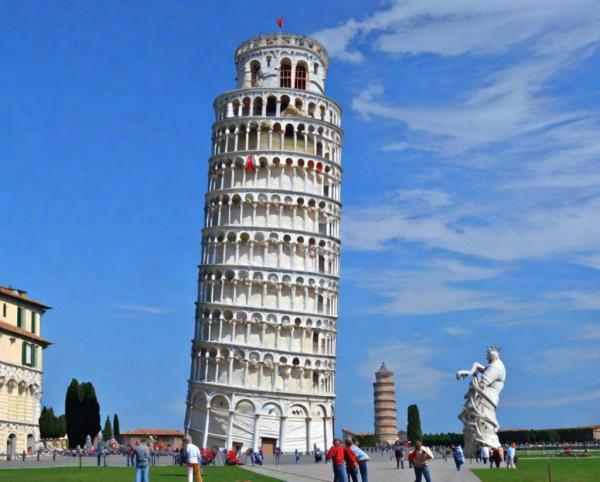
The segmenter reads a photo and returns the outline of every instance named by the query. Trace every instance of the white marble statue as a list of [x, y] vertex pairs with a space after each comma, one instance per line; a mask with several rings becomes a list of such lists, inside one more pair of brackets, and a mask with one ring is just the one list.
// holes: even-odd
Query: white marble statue
[[487, 359], [489, 364], [485, 367], [479, 363], [475, 362], [470, 370], [459, 370], [456, 374], [457, 379], [460, 380], [468, 376], [472, 376], [469, 390], [465, 396], [466, 401], [462, 411], [458, 417], [464, 424], [464, 452], [467, 457], [474, 457], [481, 446], [496, 448], [501, 446], [497, 435], [499, 426], [496, 416], [496, 410], [498, 405], [500, 393], [503, 389], [506, 376], [505, 366], [500, 358], [500, 349], [491, 345], [487, 350]]

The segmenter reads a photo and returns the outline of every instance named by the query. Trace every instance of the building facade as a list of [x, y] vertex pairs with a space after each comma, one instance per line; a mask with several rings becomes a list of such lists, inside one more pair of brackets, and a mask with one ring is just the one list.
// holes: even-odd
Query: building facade
[[394, 379], [393, 372], [387, 369], [383, 362], [381, 367], [375, 374], [376, 381], [373, 383], [374, 391], [374, 410], [375, 436], [376, 440], [379, 445], [392, 445], [398, 440], [399, 432], [397, 426], [397, 410]]
[[10, 457], [26, 452], [31, 454], [40, 438], [38, 421], [41, 411], [40, 404], [42, 385], [43, 350], [51, 343], [41, 336], [42, 320], [43, 315], [50, 307], [42, 303], [30, 299], [25, 291], [0, 286], [0, 440], [2, 444], [0, 451]]
[[205, 226], [202, 233], [202, 255], [199, 270], [196, 322], [187, 404], [186, 429], [201, 447], [261, 448], [268, 454], [278, 446], [285, 451], [323, 449], [332, 442], [333, 434], [340, 241], [341, 134], [341, 109], [336, 102], [324, 95], [328, 58], [325, 48], [313, 39], [298, 35], [281, 33], [256, 36], [243, 43], [235, 53], [238, 88], [216, 97], [207, 195], [205, 199]]
[[182, 448], [183, 444], [183, 438], [186, 434], [178, 430], [164, 429], [138, 428], [137, 430], [127, 431], [121, 434], [122, 441], [123, 445], [129, 445], [134, 446], [144, 440], [150, 440], [154, 442], [154, 450], [177, 450]]

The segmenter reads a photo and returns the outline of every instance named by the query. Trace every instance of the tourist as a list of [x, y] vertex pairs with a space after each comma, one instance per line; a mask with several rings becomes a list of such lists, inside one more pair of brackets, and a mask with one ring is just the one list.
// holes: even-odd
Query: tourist
[[452, 448], [453, 456], [455, 463], [457, 471], [461, 471], [461, 467], [464, 463], [465, 462], [464, 458], [464, 454], [462, 449], [460, 445], [456, 447], [450, 447]]
[[282, 451], [280, 447], [276, 447], [275, 452], [275, 461], [276, 465], [280, 465], [280, 460], [282, 453]]
[[398, 470], [401, 466], [403, 470], [404, 468], [404, 463], [403, 459], [404, 455], [404, 450], [402, 446], [400, 445], [396, 445], [395, 448], [394, 452], [396, 460]]
[[225, 459], [224, 461], [225, 465], [243, 465], [243, 464], [238, 458], [235, 451], [233, 449], [228, 451], [225, 450], [227, 449], [223, 449], [223, 450], [226, 455], [225, 454]]
[[145, 439], [140, 440], [142, 441], [136, 444], [135, 453], [135, 459], [136, 475], [135, 482], [150, 482], [149, 473], [149, 468], [151, 453], [150, 455], [150, 450]]
[[295, 451], [295, 464], [299, 464], [300, 462], [301, 454], [299, 450], [297, 448]]
[[481, 446], [480, 451], [480, 458], [482, 459], [483, 463], [483, 464], [487, 464], [490, 456], [490, 451], [489, 447], [485, 446]]
[[322, 462], [323, 458], [323, 455], [321, 449], [316, 446], [316, 443], [314, 446], [314, 461], [315, 463], [319, 463]]
[[512, 443], [508, 449], [506, 454], [507, 464], [507, 468], [510, 469], [516, 469], [515, 461], [516, 453], [516, 444]]
[[346, 466], [346, 470], [348, 477], [348, 482], [358, 482], [358, 460], [356, 455], [349, 445], [347, 440], [344, 447], [344, 455]]
[[183, 447], [183, 457], [187, 466], [187, 476], [188, 482], [202, 482], [200, 467], [202, 457], [200, 450], [192, 441], [191, 437], [188, 435], [183, 438], [184, 449]]
[[494, 462], [496, 466], [496, 468], [499, 468], [502, 461], [504, 461], [504, 450], [502, 446], [501, 446], [494, 450]]
[[412, 452], [413, 454], [413, 462], [416, 479], [416, 482], [421, 482], [424, 475], [424, 477], [426, 482], [431, 482], [430, 469], [428, 464], [429, 460], [433, 459], [433, 455], [430, 449], [422, 445], [421, 441], [416, 441], [415, 446]]
[[333, 445], [328, 451], [326, 455], [326, 460], [331, 460], [333, 468], [334, 478], [333, 482], [348, 482], [346, 470], [345, 459], [345, 452], [341, 440], [337, 438], [333, 440]]
[[359, 442], [354, 442], [352, 438], [348, 437], [346, 440], [346, 446], [350, 448], [353, 452], [357, 459], [358, 463], [358, 469], [360, 473], [362, 482], [368, 482], [368, 469], [367, 464], [370, 459], [368, 455], [363, 450], [359, 448]]

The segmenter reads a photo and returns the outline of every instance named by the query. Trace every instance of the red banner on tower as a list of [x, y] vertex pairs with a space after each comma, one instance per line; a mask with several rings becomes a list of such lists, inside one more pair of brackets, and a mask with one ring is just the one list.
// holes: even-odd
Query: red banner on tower
[[281, 17], [277, 19], [277, 24], [280, 29], [284, 28], [283, 27], [284, 21], [284, 17]]
[[254, 161], [254, 156], [252, 155], [248, 155], [245, 163], [245, 167], [246, 171], [250, 171], [254, 170], [255, 166]]

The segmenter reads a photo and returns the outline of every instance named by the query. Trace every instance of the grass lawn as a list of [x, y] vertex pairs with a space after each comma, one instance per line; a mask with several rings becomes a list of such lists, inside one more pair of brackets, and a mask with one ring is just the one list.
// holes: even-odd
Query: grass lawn
[[[31, 469], [6, 469], [0, 470], [0, 481], [5, 482], [134, 482], [134, 470], [130, 468], [93, 467], [75, 468], [67, 468]], [[282, 482], [272, 478], [254, 474], [248, 471], [235, 467], [209, 467], [203, 471], [203, 482]], [[150, 478], [152, 482], [187, 482], [185, 467], [152, 467], [150, 471]]]
[[526, 460], [520, 459], [517, 470], [507, 470], [505, 466], [500, 469], [473, 469], [473, 473], [484, 482], [544, 482], [548, 481], [548, 463], [551, 466], [552, 482], [596, 482], [600, 481], [600, 459], [571, 459], [535, 460]]

